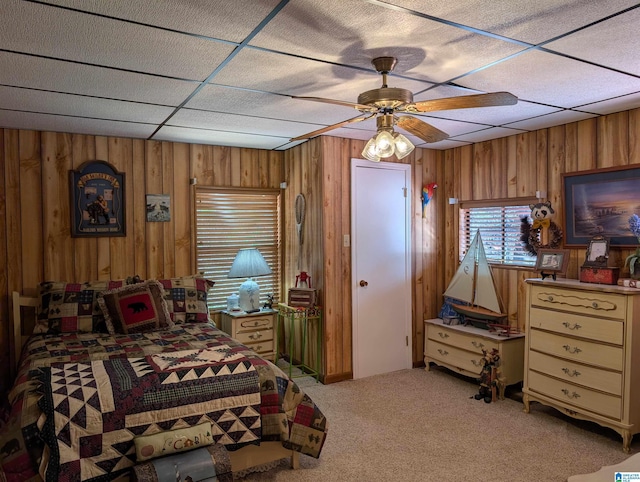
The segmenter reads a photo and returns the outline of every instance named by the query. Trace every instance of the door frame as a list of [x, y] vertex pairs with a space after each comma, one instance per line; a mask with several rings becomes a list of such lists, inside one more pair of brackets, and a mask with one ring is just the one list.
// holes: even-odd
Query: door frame
[[406, 297], [403, 301], [408, 307], [407, 315], [404, 321], [404, 328], [408, 341], [406, 351], [405, 368], [413, 368], [413, 355], [412, 351], [413, 343], [412, 317], [413, 309], [412, 269], [412, 241], [411, 237], [412, 205], [412, 168], [410, 164], [383, 162], [373, 162], [363, 159], [351, 158], [351, 236], [352, 310], [352, 371], [354, 380], [359, 378], [358, 355], [359, 357], [358, 338], [359, 323], [358, 318], [358, 277], [356, 271], [356, 258], [354, 250], [357, 245], [356, 214], [356, 172], [358, 168], [378, 169], [404, 171], [406, 184], [405, 209], [405, 273]]

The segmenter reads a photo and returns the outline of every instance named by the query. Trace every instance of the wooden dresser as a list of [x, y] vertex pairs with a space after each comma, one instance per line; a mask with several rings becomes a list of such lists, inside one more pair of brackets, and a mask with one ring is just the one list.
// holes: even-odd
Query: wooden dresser
[[589, 420], [616, 430], [623, 437], [623, 451], [629, 452], [632, 435], [640, 431], [640, 290], [609, 285], [582, 283], [576, 280], [552, 280], [528, 279], [527, 284], [525, 375], [523, 390], [524, 411], [529, 413], [531, 401], [537, 401], [555, 408], [572, 417]]
[[466, 376], [478, 378], [483, 367], [482, 360], [483, 355], [482, 349], [489, 350], [496, 348], [500, 354], [502, 376], [504, 377], [506, 386], [523, 381], [523, 366], [524, 334], [516, 334], [508, 337], [495, 334], [483, 329], [471, 326], [457, 325], [445, 325], [440, 318], [425, 320], [425, 344], [424, 359], [427, 371], [431, 362]]
[[275, 346], [274, 329], [277, 311], [262, 311], [254, 313], [223, 311], [221, 313], [221, 329], [227, 333], [233, 338], [250, 348], [263, 357], [273, 362], [275, 361]]

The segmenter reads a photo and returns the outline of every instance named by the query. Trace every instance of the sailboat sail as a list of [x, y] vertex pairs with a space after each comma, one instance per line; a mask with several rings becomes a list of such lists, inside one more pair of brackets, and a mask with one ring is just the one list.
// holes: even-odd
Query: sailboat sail
[[[501, 306], [497, 295], [491, 270], [489, 266], [479, 230], [475, 234], [471, 244], [458, 269], [444, 295], [470, 304], [469, 308], [453, 304], [454, 309], [468, 316], [474, 316], [485, 319], [497, 319], [505, 316], [501, 311]], [[483, 310], [476, 307], [485, 308]]]

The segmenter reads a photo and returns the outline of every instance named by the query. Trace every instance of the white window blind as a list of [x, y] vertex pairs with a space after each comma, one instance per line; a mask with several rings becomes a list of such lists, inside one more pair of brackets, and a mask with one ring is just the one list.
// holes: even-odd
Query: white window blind
[[479, 229], [481, 234], [488, 261], [493, 264], [528, 267], [535, 266], [536, 258], [528, 254], [524, 249], [520, 240], [521, 220], [523, 216], [528, 218], [531, 210], [528, 204], [521, 205], [507, 205], [464, 207], [460, 209], [459, 255], [461, 260], [467, 251], [475, 233]]
[[280, 191], [271, 190], [254, 190], [250, 189], [236, 190], [196, 187], [196, 246], [197, 270], [216, 283], [211, 290], [208, 302], [210, 309], [225, 309], [228, 295], [238, 292], [239, 285], [245, 280], [227, 277], [235, 256], [240, 248], [257, 247], [272, 270], [272, 274], [255, 278], [260, 288], [261, 301], [266, 301], [266, 294], [273, 294], [275, 303], [280, 299], [280, 268], [281, 264], [280, 243]]

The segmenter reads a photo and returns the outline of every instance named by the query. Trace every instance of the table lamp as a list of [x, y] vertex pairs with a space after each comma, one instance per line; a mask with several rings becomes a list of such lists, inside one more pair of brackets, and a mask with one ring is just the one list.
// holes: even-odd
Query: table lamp
[[229, 278], [249, 278], [241, 284], [239, 290], [239, 305], [240, 309], [248, 313], [260, 311], [260, 292], [258, 284], [251, 278], [271, 274], [272, 272], [261, 253], [257, 248], [243, 248], [238, 251], [228, 275]]

